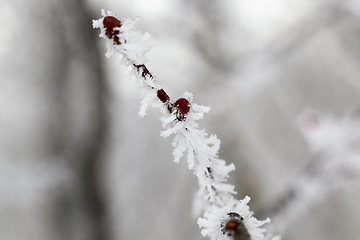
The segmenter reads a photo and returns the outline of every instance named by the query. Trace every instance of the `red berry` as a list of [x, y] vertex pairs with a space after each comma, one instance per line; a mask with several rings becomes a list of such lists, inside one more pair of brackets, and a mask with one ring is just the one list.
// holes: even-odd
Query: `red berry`
[[112, 16], [105, 16], [103, 20], [103, 24], [106, 30], [106, 35], [109, 39], [113, 39], [116, 44], [120, 45], [119, 37], [117, 36], [120, 32], [119, 30], [115, 30], [114, 32], [114, 28], [123, 26], [122, 25], [121, 22], [116, 18]]
[[238, 222], [234, 220], [231, 220], [227, 222], [224, 229], [226, 231], [235, 231], [238, 225]]
[[179, 98], [174, 104], [175, 109], [176, 107], [176, 114], [178, 119], [180, 120], [184, 120], [185, 115], [190, 111], [190, 104], [188, 100], [184, 98]]
[[157, 89], [157, 95], [160, 100], [164, 103], [168, 102], [170, 99], [170, 98], [167, 94], [163, 89], [159, 89], [158, 91]]

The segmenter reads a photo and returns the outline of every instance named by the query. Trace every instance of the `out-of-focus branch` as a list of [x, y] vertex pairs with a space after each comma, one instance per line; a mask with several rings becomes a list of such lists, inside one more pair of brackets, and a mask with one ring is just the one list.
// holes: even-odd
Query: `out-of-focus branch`
[[360, 178], [360, 165], [358, 159], [360, 155], [359, 135], [360, 129], [357, 110], [339, 120], [312, 112], [306, 112], [300, 122], [300, 127], [313, 153], [307, 163], [292, 182], [282, 195], [256, 213], [259, 218], [266, 216], [271, 217], [272, 221], [269, 226], [276, 229], [280, 228], [284, 228], [301, 213], [303, 209], [315, 199], [323, 198], [330, 190], [351, 180]]

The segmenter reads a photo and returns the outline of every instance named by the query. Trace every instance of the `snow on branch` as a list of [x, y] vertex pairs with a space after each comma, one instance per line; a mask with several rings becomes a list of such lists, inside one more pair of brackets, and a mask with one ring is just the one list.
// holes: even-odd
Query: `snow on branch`
[[134, 25], [139, 19], [124, 18], [120, 19], [112, 12], [102, 10], [103, 17], [97, 20], [93, 20], [93, 27], [101, 30], [100, 37], [105, 38], [107, 42], [107, 58], [117, 54], [122, 55], [123, 64], [127, 66], [133, 66], [129, 78], [135, 77], [140, 88], [139, 93], [142, 100], [139, 115], [143, 117], [150, 106], [160, 108], [163, 115], [159, 118], [164, 129], [161, 133], [162, 138], [174, 135], [173, 145], [174, 149], [173, 153], [175, 162], [179, 162], [182, 157], [186, 154], [189, 169], [197, 176], [199, 185], [198, 196], [203, 202], [202, 210], [206, 211], [203, 218], [199, 218], [198, 222], [204, 236], [208, 236], [212, 239], [258, 240], [265, 239], [264, 235], [265, 229], [259, 228], [270, 220], [260, 221], [255, 219], [247, 204], [251, 199], [247, 196], [241, 201], [234, 199], [234, 186], [226, 183], [229, 173], [235, 169], [234, 164], [226, 165], [225, 161], [218, 158], [218, 151], [220, 147], [220, 140], [214, 135], [208, 136], [205, 130], [199, 128], [197, 121], [203, 118], [204, 114], [210, 111], [209, 107], [199, 105], [193, 102], [193, 97], [191, 93], [184, 93], [182, 97], [176, 100], [170, 98], [163, 88], [160, 81], [156, 77], [145, 65], [147, 61], [145, 54], [154, 46], [149, 41], [151, 36], [147, 33], [143, 34], [134, 30]]

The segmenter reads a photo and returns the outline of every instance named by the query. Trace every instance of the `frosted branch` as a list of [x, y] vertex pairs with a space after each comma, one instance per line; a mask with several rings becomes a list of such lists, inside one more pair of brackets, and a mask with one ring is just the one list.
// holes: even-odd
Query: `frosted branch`
[[234, 186], [226, 183], [229, 173], [235, 169], [234, 164], [226, 165], [225, 161], [218, 158], [218, 151], [220, 147], [220, 140], [214, 135], [208, 136], [205, 130], [200, 129], [197, 121], [203, 118], [204, 114], [210, 111], [209, 107], [199, 105], [193, 102], [193, 95], [189, 93], [184, 93], [182, 98], [175, 100], [170, 98], [162, 87], [160, 82], [152, 72], [145, 65], [146, 61], [145, 54], [154, 46], [149, 41], [151, 36], [147, 33], [143, 34], [134, 30], [134, 26], [138, 19], [120, 19], [112, 12], [102, 11], [103, 18], [93, 21], [93, 27], [101, 29], [100, 37], [105, 38], [107, 42], [107, 51], [106, 56], [110, 57], [117, 54], [122, 54], [124, 65], [133, 67], [129, 78], [135, 77], [140, 87], [139, 94], [142, 100], [139, 115], [143, 117], [150, 106], [160, 108], [163, 115], [159, 118], [164, 129], [161, 133], [162, 138], [174, 135], [173, 145], [174, 149], [173, 153], [175, 162], [179, 162], [182, 157], [186, 154], [189, 169], [197, 176], [199, 185], [198, 196], [203, 202], [202, 208], [205, 212], [204, 218], [200, 218], [198, 222], [204, 236], [208, 236], [212, 239], [227, 239], [231, 237], [237, 240], [258, 240], [265, 239], [263, 234], [265, 230], [259, 228], [270, 220], [259, 221], [253, 217], [247, 205], [251, 198], [247, 197], [240, 201], [234, 199]]

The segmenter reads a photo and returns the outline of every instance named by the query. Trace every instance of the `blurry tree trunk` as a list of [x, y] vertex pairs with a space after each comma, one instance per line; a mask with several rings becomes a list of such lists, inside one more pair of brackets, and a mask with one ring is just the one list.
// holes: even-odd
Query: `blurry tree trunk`
[[[87, 233], [79, 233], [85, 235], [88, 240], [108, 240], [108, 230], [105, 226], [106, 211], [105, 207], [104, 192], [101, 191], [101, 175], [104, 164], [103, 154], [106, 142], [106, 137], [108, 122], [106, 107], [107, 93], [106, 84], [102, 67], [101, 58], [96, 45], [97, 34], [92, 28], [92, 18], [87, 5], [84, 0], [68, 0], [64, 2], [64, 15], [63, 22], [67, 43], [69, 68], [67, 82], [64, 89], [64, 103], [66, 107], [67, 135], [64, 139], [64, 153], [69, 162], [70, 167], [74, 170], [77, 180], [76, 187], [71, 190], [69, 198], [64, 200], [69, 202], [72, 205], [68, 212], [63, 212], [64, 209], [60, 208], [58, 212], [60, 218], [63, 219], [65, 225], [70, 223], [68, 218], [73, 218], [77, 211], [80, 216], [85, 222], [86, 227], [84, 229]], [[69, 232], [74, 227], [69, 224]], [[76, 232], [72, 239], [77, 239]], [[72, 224], [77, 224], [73, 219]], [[66, 240], [68, 236], [64, 236]]]
[[18, 0], [12, 1], [6, 0], [0, 2], [0, 16], [6, 26], [0, 40], [3, 46], [0, 52], [0, 68], [2, 75], [0, 82], [0, 209], [2, 213], [0, 217], [0, 225], [1, 239], [7, 239], [88, 240], [109, 240], [104, 222], [106, 217], [104, 196], [101, 190], [101, 171], [104, 164], [102, 156], [105, 145], [108, 122], [106, 107], [107, 91], [100, 57], [96, 45], [97, 33], [92, 28], [92, 18], [83, 0], [36, 0], [32, 1]]

